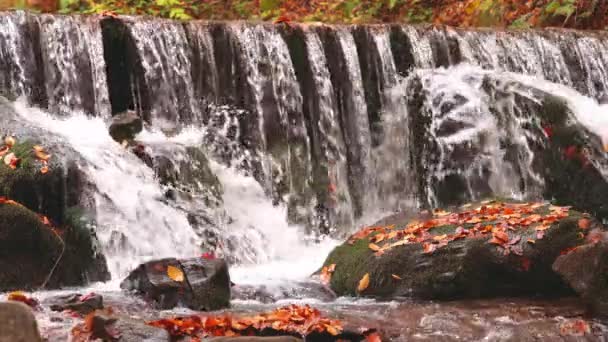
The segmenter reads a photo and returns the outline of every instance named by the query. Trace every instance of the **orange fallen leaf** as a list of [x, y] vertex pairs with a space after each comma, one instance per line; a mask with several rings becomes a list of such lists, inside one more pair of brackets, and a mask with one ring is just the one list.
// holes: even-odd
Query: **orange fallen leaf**
[[183, 282], [184, 280], [184, 273], [178, 268], [174, 266], [170, 265], [169, 265], [166, 272], [169, 278], [177, 282]]
[[395, 274], [393, 274], [391, 275], [393, 279], [400, 280], [401, 280], [403, 279], [399, 276]]
[[357, 289], [358, 292], [360, 293], [364, 291], [368, 288], [370, 280], [370, 278], [369, 273], [366, 273], [361, 279], [359, 282]]
[[375, 252], [379, 251], [381, 248], [377, 245], [373, 243], [371, 243], [368, 245], [369, 249], [370, 249]]
[[434, 252], [436, 250], [437, 246], [433, 244], [429, 243], [423, 243], [423, 253], [426, 254], [430, 254]]
[[382, 342], [379, 334], [377, 333], [373, 333], [367, 336], [366, 337], [366, 342]]
[[529, 239], [528, 238], [527, 243], [534, 244], [537, 242], [533, 239]]
[[35, 299], [34, 298], [27, 295], [24, 292], [20, 291], [13, 291], [15, 292], [10, 292], [7, 296], [7, 300], [12, 301], [16, 301], [21, 302], [31, 307], [32, 308], [38, 308], [39, 304], [39, 302]]
[[40, 171], [43, 175], [44, 174], [48, 173], [49, 169], [47, 165], [43, 165], [40, 169]]

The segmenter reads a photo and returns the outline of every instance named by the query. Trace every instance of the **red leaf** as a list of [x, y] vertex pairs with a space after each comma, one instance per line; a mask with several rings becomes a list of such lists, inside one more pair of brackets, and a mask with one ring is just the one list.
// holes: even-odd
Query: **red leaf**
[[210, 252], [206, 252], [201, 255], [201, 258], [205, 259], [212, 260], [216, 258], [214, 254]]
[[521, 262], [521, 269], [526, 272], [530, 270], [532, 264], [530, 260], [526, 258], [523, 258]]

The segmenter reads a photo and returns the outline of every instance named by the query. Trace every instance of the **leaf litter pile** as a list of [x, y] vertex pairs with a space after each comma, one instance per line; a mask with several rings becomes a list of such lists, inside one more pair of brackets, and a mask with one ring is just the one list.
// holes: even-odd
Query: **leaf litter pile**
[[[355, 245], [364, 241], [375, 256], [379, 257], [397, 247], [415, 244], [420, 246], [422, 254], [430, 255], [454, 241], [466, 239], [486, 239], [488, 244], [496, 246], [496, 251], [506, 256], [511, 254], [521, 257], [519, 269], [528, 272], [531, 268], [533, 262], [524, 256], [524, 245], [534, 248], [537, 241], [543, 239], [547, 230], [554, 224], [574, 214], [570, 211], [570, 207], [555, 206], [548, 203], [506, 203], [493, 200], [472, 204], [466, 204], [454, 212], [437, 209], [431, 212], [422, 212], [418, 219], [412, 220], [403, 227], [387, 226], [367, 227], [350, 236], [346, 244]], [[595, 244], [602, 237], [594, 237], [594, 232], [591, 228], [591, 220], [587, 214], [583, 214], [578, 220], [579, 238]], [[333, 274], [340, 265], [331, 264], [323, 267], [320, 272], [320, 279], [323, 284], [329, 285]], [[357, 293], [365, 292], [369, 284], [369, 274], [365, 274], [359, 281]], [[576, 250], [578, 246], [564, 249], [560, 254], [567, 254]], [[401, 276], [392, 273], [391, 277], [395, 281], [402, 280]]]
[[343, 331], [343, 324], [338, 320], [334, 320], [324, 317], [318, 310], [308, 306], [292, 305], [280, 308], [271, 312], [258, 314], [253, 316], [233, 317], [227, 315], [219, 316], [200, 316], [196, 315], [187, 317], [162, 319], [148, 323], [149, 325], [165, 329], [174, 337], [181, 337], [186, 336], [200, 338], [219, 336], [246, 336], [275, 335], [279, 334], [306, 337], [312, 335], [339, 336]]
[[[424, 254], [431, 254], [438, 249], [446, 246], [451, 242], [462, 239], [491, 237], [488, 243], [495, 245], [502, 250], [504, 254], [514, 253], [518, 255], [522, 255], [522, 249], [519, 245], [524, 231], [535, 230], [535, 236], [526, 240], [528, 244], [533, 244], [544, 237], [545, 231], [549, 229], [552, 224], [569, 216], [570, 207], [563, 207], [555, 206], [544, 203], [504, 203], [496, 201], [485, 201], [478, 208], [470, 209], [473, 205], [466, 205], [462, 207], [463, 211], [453, 212], [438, 210], [432, 211], [432, 218], [423, 221], [415, 220], [407, 224], [405, 228], [399, 229], [392, 227], [372, 227], [366, 228], [356, 233], [349, 238], [348, 243], [352, 245], [358, 241], [369, 237], [370, 241], [368, 246], [378, 257], [395, 247], [416, 243], [421, 244]], [[440, 228], [452, 225], [456, 227], [453, 233], [435, 235], [431, 231], [436, 228]], [[589, 224], [581, 219], [579, 225], [582, 229]]]

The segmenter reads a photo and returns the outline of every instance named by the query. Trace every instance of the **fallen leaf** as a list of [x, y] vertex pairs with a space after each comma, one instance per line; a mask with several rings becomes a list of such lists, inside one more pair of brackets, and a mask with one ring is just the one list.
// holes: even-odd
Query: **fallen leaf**
[[37, 308], [39, 307], [39, 303], [36, 299], [25, 294], [24, 292], [20, 291], [13, 291], [15, 292], [10, 292], [7, 296], [7, 300], [12, 301], [16, 301], [21, 302], [31, 307], [32, 308]]
[[11, 136], [6, 136], [4, 140], [5, 145], [9, 147], [10, 148], [14, 146], [16, 142], [16, 140]]
[[523, 258], [521, 262], [521, 269], [526, 272], [530, 270], [532, 263], [528, 258]]
[[368, 288], [370, 280], [369, 273], [366, 273], [361, 279], [359, 282], [357, 289], [358, 292], [360, 293], [364, 291]]
[[4, 156], [10, 149], [8, 146], [2, 146], [4, 147], [0, 148], [0, 157]]
[[527, 243], [534, 244], [537, 242], [533, 239], [529, 239], [528, 238]]
[[429, 254], [433, 253], [436, 249], [437, 248], [436, 245], [429, 243], [423, 243], [423, 253], [425, 254]]
[[379, 334], [377, 333], [373, 333], [367, 336], [366, 337], [366, 341], [369, 342], [382, 342]]
[[214, 254], [210, 252], [206, 252], [201, 255], [201, 258], [209, 260], [212, 260], [216, 258]]
[[391, 275], [393, 279], [400, 280], [401, 280], [403, 279], [399, 276], [395, 274], [393, 274]]
[[40, 169], [40, 171], [43, 175], [44, 174], [48, 173], [49, 169], [47, 165], [43, 165]]
[[9, 153], [4, 156], [4, 161], [5, 165], [9, 166], [12, 162], [12, 160], [16, 158], [15, 154], [13, 153]]
[[184, 273], [178, 268], [174, 266], [170, 265], [169, 265], [166, 272], [169, 278], [177, 282], [183, 282], [184, 280]]
[[580, 218], [578, 222], [578, 227], [581, 229], [585, 230], [589, 229], [591, 221], [589, 219], [585, 218]]
[[381, 248], [377, 245], [373, 243], [370, 243], [368, 246], [371, 250], [376, 252], [380, 250]]
[[538, 240], [540, 240], [544, 238], [544, 230], [540, 230], [542, 231], [537, 231], [536, 238]]

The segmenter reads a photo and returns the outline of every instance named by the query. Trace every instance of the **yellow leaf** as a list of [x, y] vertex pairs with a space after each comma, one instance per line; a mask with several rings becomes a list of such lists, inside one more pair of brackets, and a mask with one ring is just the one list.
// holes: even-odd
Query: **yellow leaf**
[[363, 292], [369, 285], [370, 280], [369, 275], [369, 273], [366, 273], [361, 279], [359, 282], [357, 289], [358, 292]]
[[179, 282], [183, 282], [184, 280], [184, 275], [182, 271], [178, 268], [170, 265], [167, 268], [167, 273], [168, 277], [175, 281]]
[[6, 136], [4, 141], [6, 146], [10, 147], [9, 148], [14, 146], [16, 142], [14, 138], [10, 136]]

